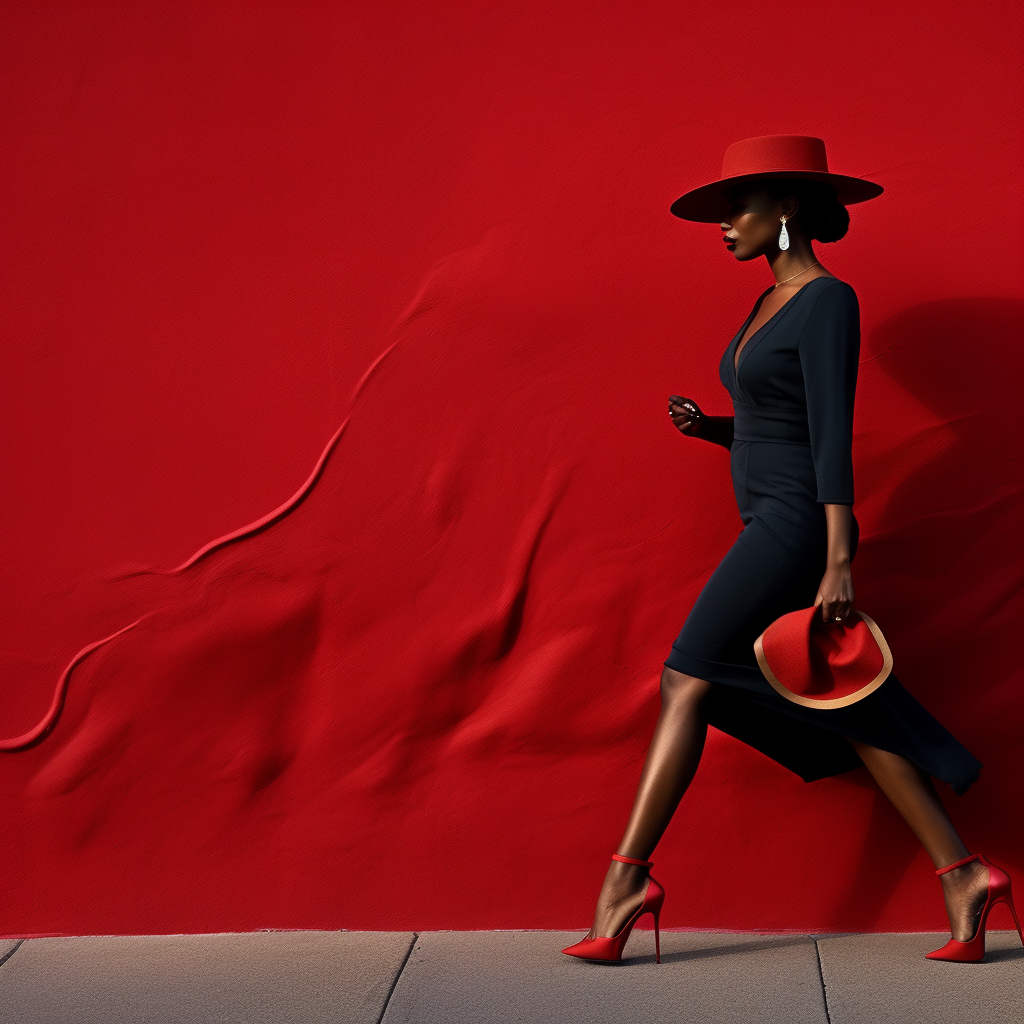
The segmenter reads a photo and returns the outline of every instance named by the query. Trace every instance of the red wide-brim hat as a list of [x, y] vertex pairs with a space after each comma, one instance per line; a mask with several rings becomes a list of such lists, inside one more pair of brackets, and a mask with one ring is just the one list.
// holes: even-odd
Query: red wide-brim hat
[[721, 178], [690, 190], [678, 198], [669, 209], [671, 213], [683, 219], [708, 223], [719, 223], [729, 213], [724, 191], [734, 184], [769, 177], [799, 178], [826, 182], [834, 188], [839, 202], [845, 206], [875, 198], [884, 192], [882, 186], [862, 178], [829, 172], [824, 141], [816, 137], [793, 135], [768, 135], [738, 141], [728, 147], [724, 155]]
[[892, 670], [892, 654], [876, 622], [863, 612], [855, 610], [841, 623], [822, 622], [820, 605], [786, 613], [770, 623], [754, 642], [754, 650], [762, 672], [775, 690], [786, 699], [808, 707], [823, 709], [845, 707], [866, 697], [883, 683]]

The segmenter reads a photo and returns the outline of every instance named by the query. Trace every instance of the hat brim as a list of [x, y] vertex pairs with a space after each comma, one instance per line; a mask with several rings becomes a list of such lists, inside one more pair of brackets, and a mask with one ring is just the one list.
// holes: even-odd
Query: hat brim
[[891, 673], [893, 664], [891, 651], [879, 627], [867, 614], [857, 609], [853, 609], [852, 614], [858, 615], [868, 626], [881, 652], [883, 659], [882, 667], [875, 677], [857, 690], [837, 698], [810, 698], [794, 692], [779, 680], [768, 664], [763, 648], [764, 631], [758, 636], [753, 645], [758, 663], [766, 679], [775, 690], [789, 701], [808, 707], [818, 709], [830, 709], [846, 707], [863, 699], [879, 687]]
[[883, 193], [883, 187], [873, 182], [857, 177], [818, 171], [781, 170], [738, 175], [717, 180], [686, 192], [671, 205], [670, 212], [681, 219], [704, 223], [720, 223], [729, 212], [724, 192], [733, 185], [761, 179], [790, 178], [820, 181], [830, 184], [835, 189], [838, 201], [845, 206], [875, 198]]

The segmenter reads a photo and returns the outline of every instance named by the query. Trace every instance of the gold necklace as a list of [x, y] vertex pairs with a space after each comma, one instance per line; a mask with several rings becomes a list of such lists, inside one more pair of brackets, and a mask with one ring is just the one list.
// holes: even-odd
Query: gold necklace
[[796, 275], [790, 278], [780, 282], [776, 282], [775, 288], [779, 287], [782, 284], [787, 283], [808, 270], [815, 265], [820, 265], [820, 261], [816, 261]]

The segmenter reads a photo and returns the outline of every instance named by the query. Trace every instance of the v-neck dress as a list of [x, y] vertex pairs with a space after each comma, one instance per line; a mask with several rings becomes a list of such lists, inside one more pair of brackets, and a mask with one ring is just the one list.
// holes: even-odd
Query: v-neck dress
[[[752, 643], [781, 614], [813, 605], [827, 566], [827, 527], [825, 503], [854, 505], [852, 449], [854, 403], [860, 348], [859, 304], [853, 287], [837, 278], [821, 276], [801, 287], [740, 349], [738, 371], [733, 369], [736, 348], [772, 287], [765, 291], [721, 358], [719, 375], [734, 405], [731, 478], [743, 528], [699, 594], [664, 664], [678, 671], [713, 682], [707, 705], [709, 724], [764, 753], [808, 782], [851, 770], [862, 763], [849, 738], [907, 757], [961, 796], [978, 777], [982, 764], [890, 673], [881, 686], [861, 700], [841, 708], [815, 709], [785, 699], [768, 683], [757, 662]], [[859, 523], [852, 515], [851, 564], [859, 541]]]

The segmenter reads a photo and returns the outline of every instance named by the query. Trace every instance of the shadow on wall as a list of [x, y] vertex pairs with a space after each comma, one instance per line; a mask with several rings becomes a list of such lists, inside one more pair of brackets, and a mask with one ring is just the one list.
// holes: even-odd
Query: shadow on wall
[[[893, 648], [900, 682], [985, 764], [981, 777], [968, 793], [951, 801], [939, 786], [968, 849], [988, 851], [998, 862], [1020, 843], [998, 811], [1003, 793], [1020, 778], [1018, 723], [1024, 719], [1024, 689], [1015, 637], [1024, 614], [1020, 530], [1024, 501], [1022, 392], [1024, 303], [1004, 298], [949, 299], [911, 307], [877, 326], [862, 349], [858, 388], [859, 409], [867, 392], [874, 396], [869, 417], [858, 414], [856, 441], [858, 517], [870, 524], [862, 534], [855, 579], [857, 603], [872, 610]], [[864, 840], [864, 860], [836, 916], [868, 931], [887, 909], [921, 845], [863, 767], [852, 773], [878, 792]], [[945, 924], [936, 910], [936, 928]]]

